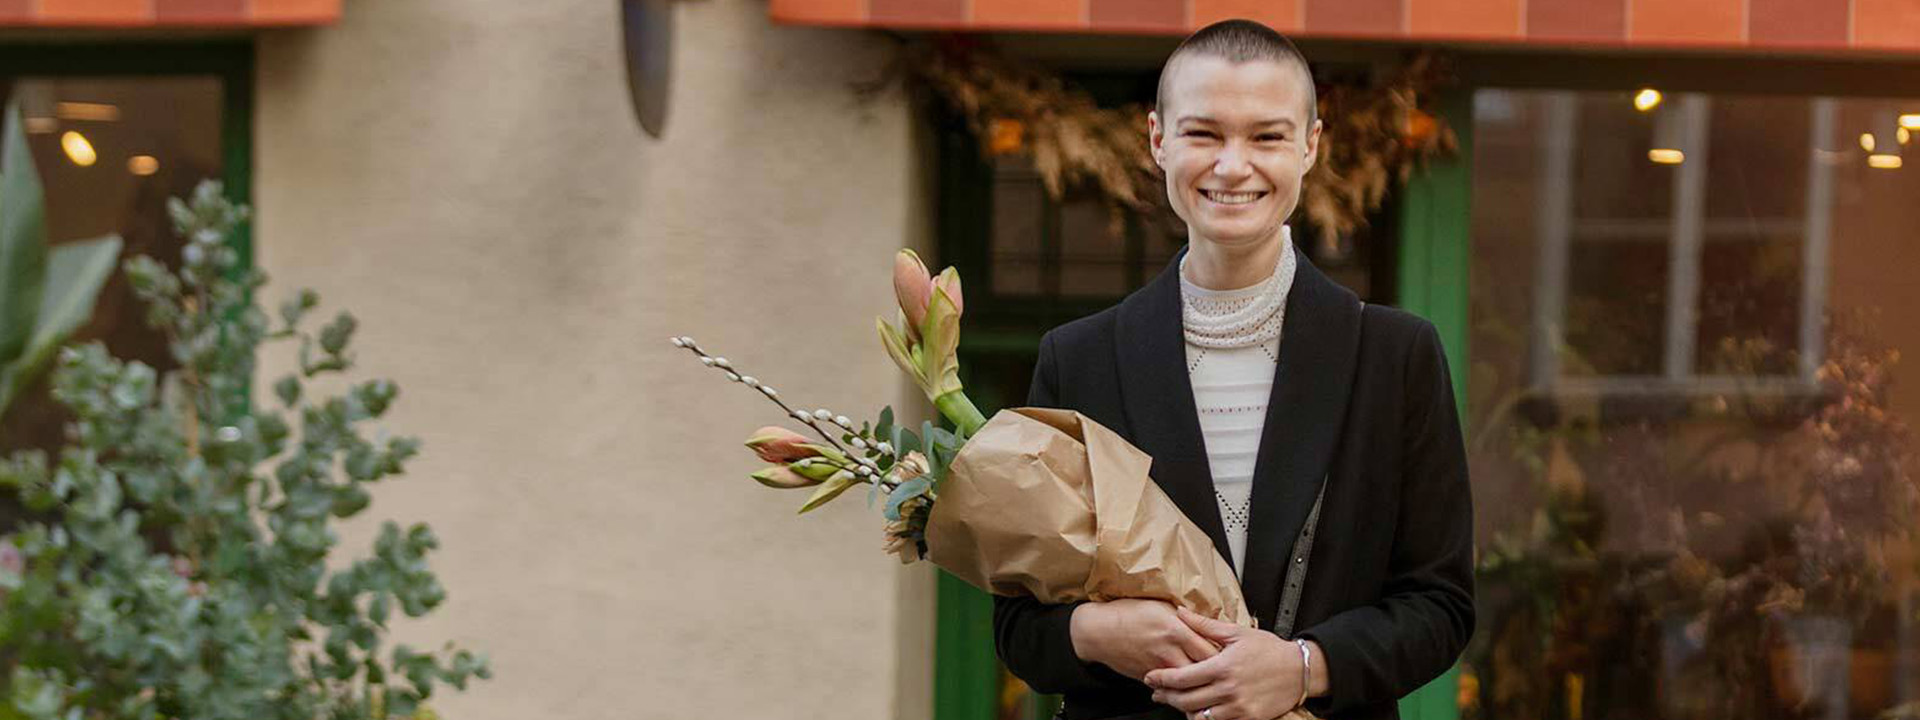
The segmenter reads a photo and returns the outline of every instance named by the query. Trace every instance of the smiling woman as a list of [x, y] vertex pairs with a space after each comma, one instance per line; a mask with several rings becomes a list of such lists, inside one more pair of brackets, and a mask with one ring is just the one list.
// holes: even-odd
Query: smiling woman
[[1227, 57], [1203, 55], [1183, 57], [1169, 64], [1158, 110], [1148, 116], [1153, 157], [1166, 175], [1169, 202], [1196, 240], [1187, 264], [1196, 282], [1218, 290], [1249, 287], [1272, 271], [1281, 245], [1272, 241], [1298, 204], [1302, 176], [1313, 166], [1319, 138], [1319, 124], [1311, 118], [1311, 79], [1296, 64], [1267, 61], [1237, 62]]

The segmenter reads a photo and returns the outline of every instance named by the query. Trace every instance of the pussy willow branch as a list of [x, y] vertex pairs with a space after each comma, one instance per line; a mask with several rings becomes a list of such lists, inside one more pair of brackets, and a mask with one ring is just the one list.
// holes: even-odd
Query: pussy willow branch
[[[761, 385], [756, 381], [750, 385], [760, 395], [780, 407], [790, 417], [800, 420], [842, 454], [858, 466], [869, 470], [871, 476], [862, 476], [855, 470], [855, 477], [863, 482], [872, 481], [890, 490], [899, 484], [887, 479], [887, 473], [882, 472], [875, 462], [854, 450], [847, 448], [821, 427], [813, 414], [792, 408], [779, 398], [777, 391], [768, 386]], [[674, 344], [691, 352], [701, 359], [703, 364], [727, 374], [729, 381], [744, 382], [751, 377], [746, 376], [733, 367], [730, 361], [705, 353], [691, 337], [682, 336], [673, 338]], [[882, 453], [893, 458], [896, 467], [901, 459], [897, 453]], [[852, 427], [835, 423], [836, 426], [852, 434]], [[837, 467], [851, 471], [855, 469], [834, 462]]]

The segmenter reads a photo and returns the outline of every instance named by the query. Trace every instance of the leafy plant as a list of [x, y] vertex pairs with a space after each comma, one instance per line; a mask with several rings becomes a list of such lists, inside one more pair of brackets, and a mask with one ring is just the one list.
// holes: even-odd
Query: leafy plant
[[48, 248], [43, 187], [25, 142], [18, 107], [8, 106], [0, 133], [0, 414], [45, 369], [57, 348], [91, 316], [95, 298], [106, 280], [123, 245], [117, 234]]
[[[132, 258], [124, 267], [152, 325], [166, 334], [179, 369], [163, 379], [143, 363], [118, 361], [97, 344], [62, 351], [53, 378], [54, 395], [76, 418], [56, 459], [31, 451], [0, 461], [0, 485], [52, 518], [0, 539], [0, 719], [140, 718], [339, 720], [418, 716], [437, 686], [490, 676], [485, 659], [450, 645], [436, 653], [385, 643], [395, 611], [416, 618], [442, 604], [446, 594], [425, 561], [438, 542], [427, 525], [384, 525], [369, 557], [329, 565], [336, 524], [369, 508], [369, 485], [399, 474], [420, 445], [412, 438], [367, 439], [362, 430], [392, 407], [399, 389], [387, 379], [359, 382], [337, 397], [308, 396], [307, 381], [349, 371], [355, 319], [344, 311], [313, 333], [302, 327], [319, 298], [308, 290], [280, 307], [277, 326], [251, 298], [265, 279], [239, 263], [225, 239], [247, 215], [210, 182], [169, 207], [176, 228], [188, 241], [177, 273], [148, 257]], [[301, 368], [272, 384], [278, 407], [248, 407], [257, 350], [270, 341], [296, 343]]]

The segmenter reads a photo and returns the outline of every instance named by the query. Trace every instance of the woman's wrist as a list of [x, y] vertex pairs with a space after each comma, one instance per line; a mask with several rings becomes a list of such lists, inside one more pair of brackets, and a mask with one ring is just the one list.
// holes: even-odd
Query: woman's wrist
[[1075, 606], [1071, 612], [1069, 622], [1069, 632], [1073, 652], [1083, 662], [1099, 662], [1096, 639], [1099, 635], [1098, 629], [1093, 626], [1100, 621], [1098, 615], [1100, 610], [1099, 603], [1087, 602]]
[[1310, 640], [1303, 640], [1309, 651], [1311, 665], [1308, 669], [1308, 685], [1306, 689], [1306, 697], [1311, 698], [1326, 696], [1330, 691], [1328, 668], [1325, 657], [1321, 647], [1317, 642]]

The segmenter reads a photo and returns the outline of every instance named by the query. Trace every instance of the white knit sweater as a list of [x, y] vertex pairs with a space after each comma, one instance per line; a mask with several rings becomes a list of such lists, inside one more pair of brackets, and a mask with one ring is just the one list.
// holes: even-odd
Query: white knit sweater
[[1182, 266], [1183, 322], [1187, 329], [1186, 357], [1204, 444], [1236, 574], [1243, 571], [1254, 467], [1276, 369], [1285, 301], [1291, 287], [1296, 260], [1289, 235], [1274, 277], [1250, 287], [1232, 290], [1210, 290], [1191, 283]]

